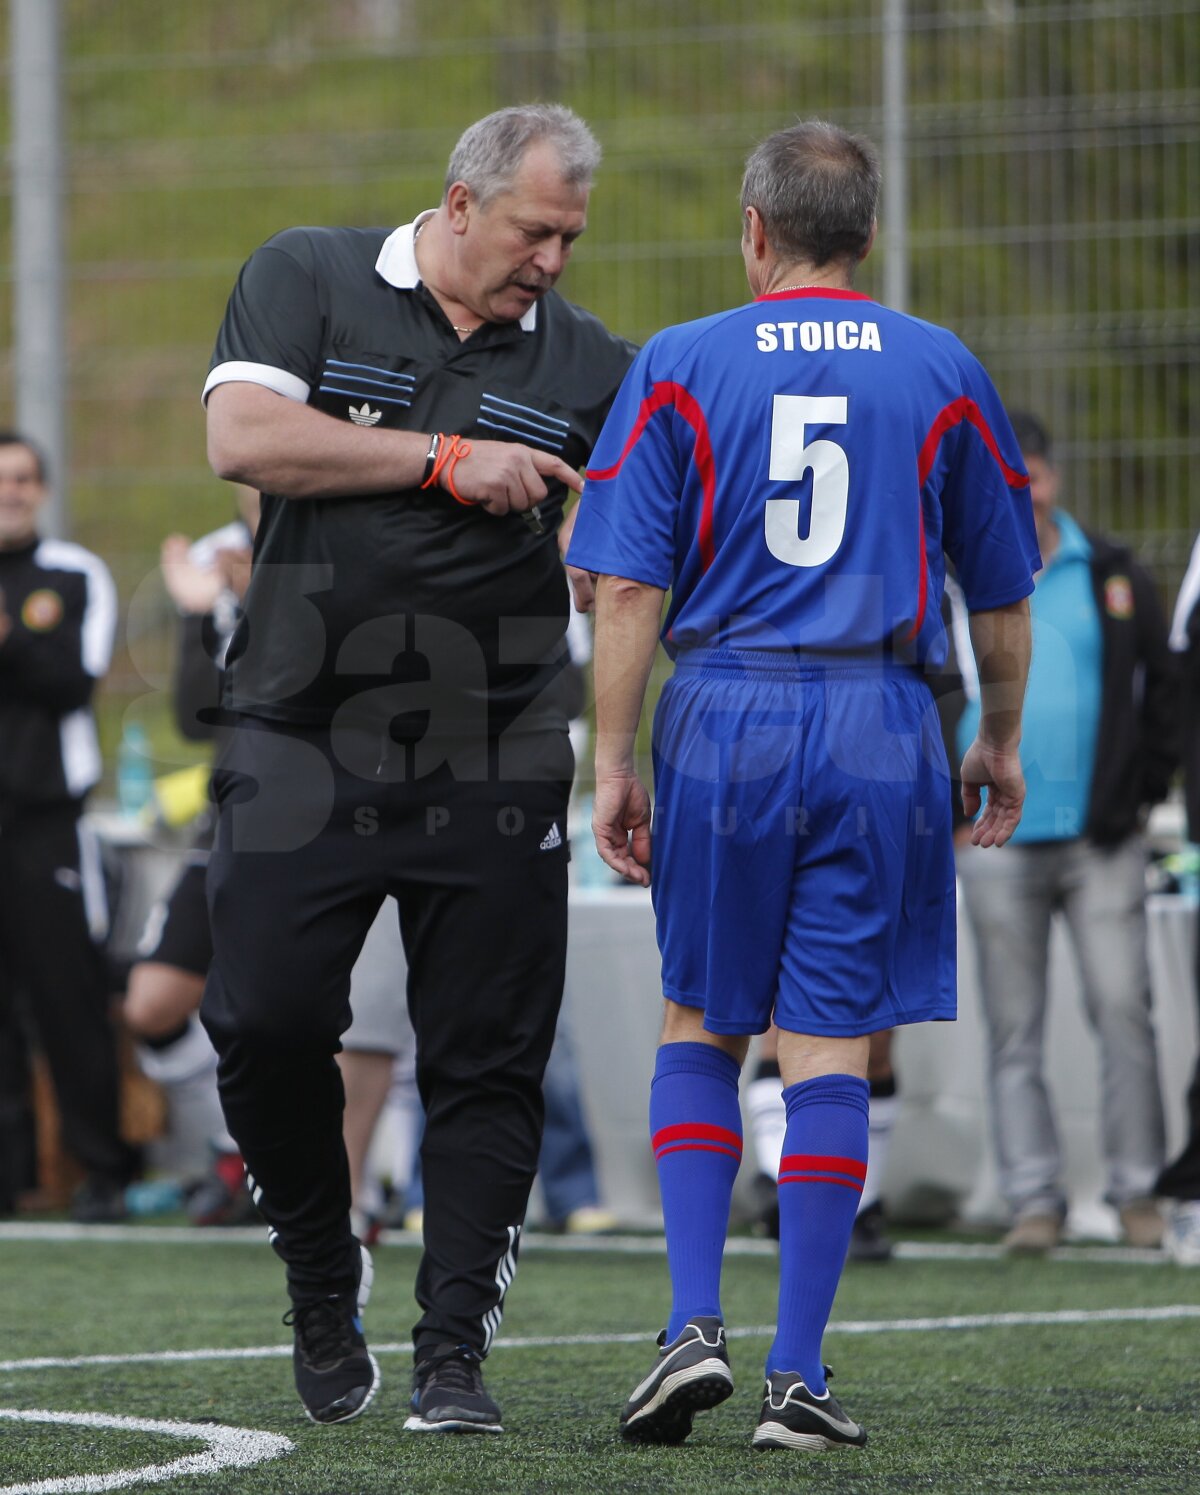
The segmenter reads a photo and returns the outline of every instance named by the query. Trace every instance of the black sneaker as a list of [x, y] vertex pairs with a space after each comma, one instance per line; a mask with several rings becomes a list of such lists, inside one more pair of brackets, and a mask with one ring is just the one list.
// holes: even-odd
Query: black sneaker
[[775, 1179], [764, 1173], [759, 1173], [750, 1181], [755, 1210], [752, 1226], [755, 1234], [778, 1241], [780, 1234], [778, 1187]]
[[370, 1255], [361, 1248], [360, 1280], [357, 1289], [293, 1308], [283, 1319], [294, 1331], [293, 1369], [296, 1387], [309, 1419], [320, 1424], [339, 1423], [359, 1416], [372, 1400], [380, 1384], [379, 1366], [365, 1345], [361, 1316], [369, 1296], [373, 1272]]
[[503, 1432], [500, 1409], [484, 1388], [481, 1370], [481, 1355], [466, 1344], [443, 1344], [419, 1355], [414, 1368], [414, 1387], [411, 1400], [412, 1413], [404, 1424], [405, 1430], [438, 1433], [499, 1433]]
[[667, 1345], [665, 1330], [658, 1336], [659, 1356], [657, 1365], [632, 1393], [620, 1417], [620, 1434], [628, 1441], [670, 1445], [681, 1444], [691, 1432], [694, 1415], [718, 1405], [732, 1394], [734, 1387], [728, 1359], [724, 1329], [718, 1318], [702, 1316], [689, 1320], [675, 1340]]
[[95, 1224], [124, 1222], [128, 1214], [124, 1186], [118, 1182], [98, 1176], [92, 1175], [87, 1178], [74, 1193], [70, 1202], [69, 1212], [72, 1222], [80, 1224]]
[[856, 1217], [851, 1233], [847, 1260], [857, 1262], [885, 1262], [893, 1257], [893, 1244], [884, 1231], [881, 1205], [877, 1202], [869, 1206]]
[[766, 1382], [762, 1411], [752, 1441], [754, 1447], [798, 1449], [817, 1452], [844, 1447], [863, 1447], [867, 1441], [867, 1433], [848, 1417], [828, 1389], [820, 1398], [811, 1392], [798, 1374], [791, 1372], [772, 1372]]

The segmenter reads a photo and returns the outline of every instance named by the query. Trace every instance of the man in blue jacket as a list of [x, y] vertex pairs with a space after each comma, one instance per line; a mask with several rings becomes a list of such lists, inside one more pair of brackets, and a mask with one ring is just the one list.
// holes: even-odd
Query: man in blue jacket
[[[1043, 564], [1031, 602], [1034, 638], [1021, 747], [1027, 794], [1022, 821], [1003, 857], [981, 858], [968, 846], [959, 856], [959, 876], [978, 952], [980, 987], [988, 1036], [991, 1100], [1001, 1188], [1014, 1216], [1005, 1247], [1015, 1254], [1039, 1254], [1058, 1244], [1067, 1208], [1059, 1143], [1043, 1069], [1049, 933], [1053, 915], [1063, 914], [1077, 955], [1087, 1016], [1100, 1044], [1103, 1092], [1101, 1114], [1108, 1201], [1117, 1208], [1127, 1241], [1143, 1247], [1161, 1244], [1163, 1222], [1152, 1196], [1163, 1158], [1164, 1126], [1150, 999], [1144, 896], [1146, 853], [1139, 827], [1148, 808], [1165, 797], [1176, 761], [1176, 716], [1166, 622], [1153, 583], [1128, 550], [1083, 528], [1057, 504], [1059, 480], [1047, 431], [1033, 415], [1011, 414], [1027, 469]], [[978, 713], [970, 704], [959, 725], [960, 743], [971, 741]]]

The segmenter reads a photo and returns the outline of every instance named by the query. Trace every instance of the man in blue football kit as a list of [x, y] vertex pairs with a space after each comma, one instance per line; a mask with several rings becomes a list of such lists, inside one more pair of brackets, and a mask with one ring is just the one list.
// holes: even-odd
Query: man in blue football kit
[[743, 256], [754, 302], [656, 335], [635, 360], [595, 447], [569, 562], [599, 575], [596, 646], [597, 748], [593, 826], [600, 855], [631, 882], [650, 885], [650, 800], [635, 767], [635, 738], [666, 593], [671, 593], [661, 637], [676, 666], [656, 710], [653, 887], [666, 1003], [649, 1113], [666, 1225], [674, 1304], [655, 1367], [632, 1394], [620, 1421], [626, 1439], [673, 1444], [688, 1436], [694, 1415], [732, 1392], [719, 1297], [721, 1260], [742, 1141], [737, 1078], [750, 1039], [775, 1019], [788, 1121], [780, 1173], [781, 1298], [755, 1446], [817, 1449], [864, 1444], [866, 1435], [828, 1393], [820, 1350], [866, 1170], [869, 1035], [885, 1027], [956, 1016], [954, 879], [947, 763], [925, 674], [943, 658], [943, 551], [953, 559], [972, 613], [972, 636], [987, 699], [978, 735], [961, 765], [964, 801], [979, 845], [1002, 845], [1019, 820], [1024, 789], [1017, 752], [1029, 642], [1028, 601], [1039, 560], [1021, 453], [987, 373], [950, 332], [889, 310], [851, 289], [852, 274], [874, 239], [879, 166], [870, 143], [818, 122], [776, 133], [750, 156], [743, 184]]

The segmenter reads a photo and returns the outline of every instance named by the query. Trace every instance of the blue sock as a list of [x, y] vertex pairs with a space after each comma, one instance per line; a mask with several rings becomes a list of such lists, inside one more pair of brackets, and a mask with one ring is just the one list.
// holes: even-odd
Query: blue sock
[[777, 1333], [767, 1359], [767, 1375], [774, 1371], [799, 1372], [808, 1388], [819, 1396], [826, 1390], [821, 1351], [823, 1334], [831, 1311], [865, 1178], [868, 1146], [868, 1082], [849, 1075], [828, 1075], [791, 1085], [783, 1093], [788, 1118], [779, 1176], [780, 1238], [780, 1290]]
[[702, 1315], [720, 1316], [720, 1277], [733, 1186], [742, 1154], [742, 1129], [738, 1090], [739, 1064], [729, 1054], [708, 1044], [691, 1042], [667, 1044], [659, 1048], [650, 1099], [650, 1128], [660, 1185], [674, 1302], [667, 1328], [668, 1343], [678, 1336], [688, 1319]]

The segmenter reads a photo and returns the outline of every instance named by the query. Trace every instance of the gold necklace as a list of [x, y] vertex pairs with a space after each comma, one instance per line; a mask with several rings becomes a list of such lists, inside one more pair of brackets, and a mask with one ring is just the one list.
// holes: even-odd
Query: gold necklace
[[777, 295], [792, 291], [798, 291], [804, 289], [828, 289], [824, 285], [813, 283], [801, 283], [803, 284], [791, 285], [777, 288], [767, 293], [769, 295]]
[[[471, 336], [479, 327], [470, 328], [451, 323], [452, 328], [455, 332], [464, 336]], [[423, 220], [415, 229], [413, 237], [414, 248], [428, 220]], [[483, 325], [481, 321], [479, 326]]]

